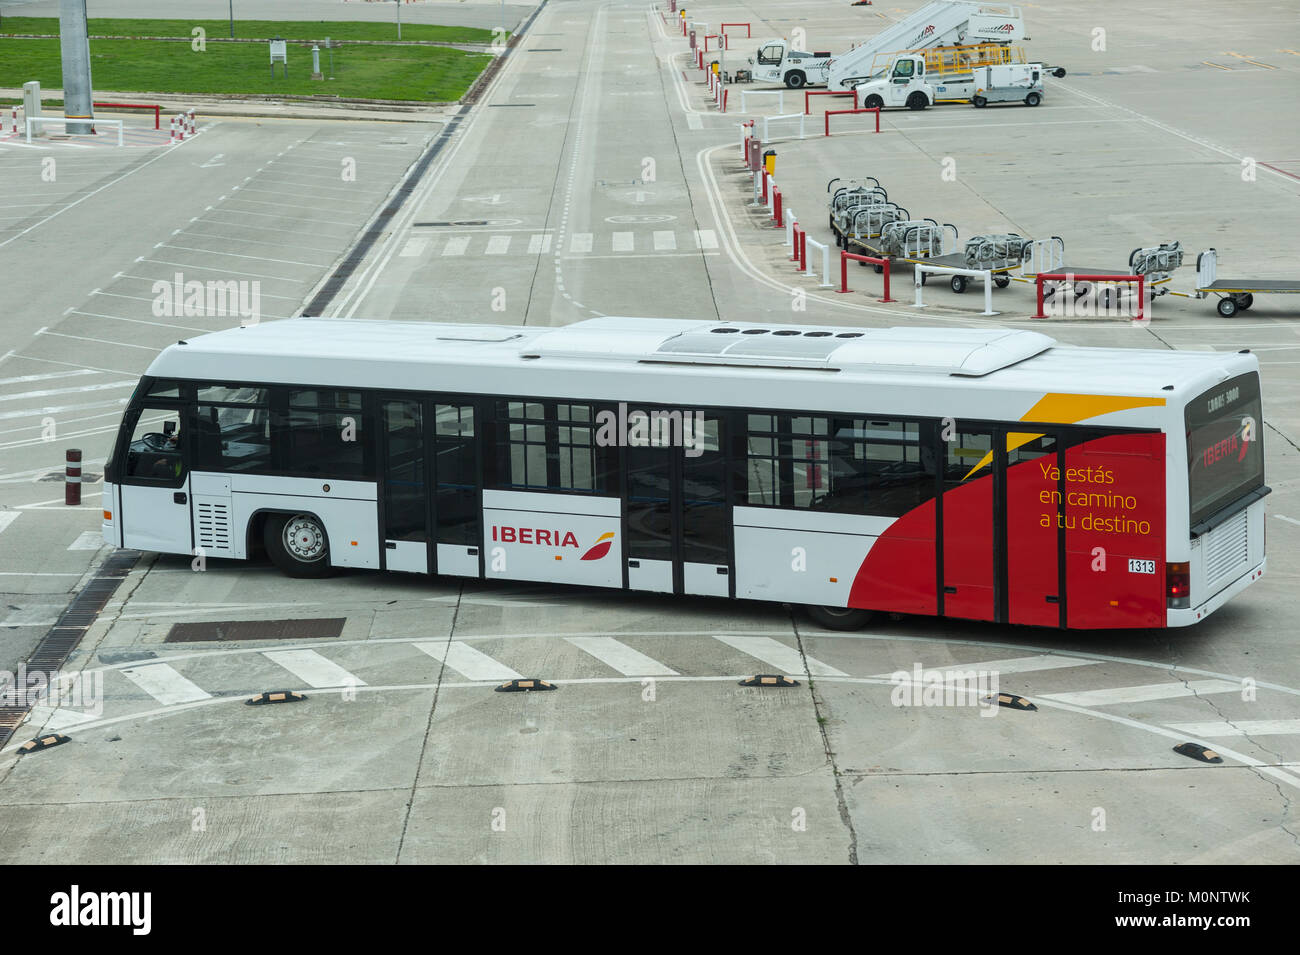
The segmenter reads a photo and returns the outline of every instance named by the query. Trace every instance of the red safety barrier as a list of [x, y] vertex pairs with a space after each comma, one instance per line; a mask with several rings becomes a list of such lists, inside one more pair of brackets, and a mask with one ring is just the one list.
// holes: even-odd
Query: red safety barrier
[[724, 113], [727, 111], [727, 102], [729, 91], [729, 86], [722, 89], [722, 97], [721, 112]]
[[719, 28], [721, 33], [726, 33], [729, 26], [744, 26], [746, 29], [746, 37], [752, 37], [752, 32], [750, 23], [745, 23], [722, 23]]
[[77, 505], [81, 504], [82, 460], [82, 451], [78, 449], [68, 449], [65, 458], [65, 505]]
[[791, 225], [791, 261], [797, 262], [799, 258], [799, 236], [803, 231], [797, 221], [793, 221]]
[[868, 113], [875, 113], [875, 134], [880, 132], [880, 107], [873, 107], [871, 108], [855, 108], [851, 110], [826, 111], [825, 116], [825, 136], [830, 136], [829, 124], [829, 120], [832, 115]]
[[730, 50], [729, 41], [726, 40], [725, 35], [719, 34], [714, 34], [704, 36], [704, 51], [708, 52], [709, 48], [708, 44], [710, 39], [719, 39], [724, 42], [720, 42], [719, 49]]
[[155, 111], [155, 130], [160, 129], [160, 120], [161, 106], [154, 104], [124, 103], [100, 102], [94, 102], [93, 106], [97, 108], [143, 109]]
[[763, 203], [766, 203], [768, 199], [768, 176], [763, 166], [760, 165], [759, 173], [762, 183], [762, 191], [761, 198]]
[[1075, 275], [1071, 273], [1039, 273], [1035, 279], [1036, 286], [1037, 312], [1032, 318], [1039, 319], [1046, 318], [1044, 310], [1044, 281], [1062, 281], [1072, 283], [1080, 281], [1095, 282], [1136, 282], [1138, 286], [1138, 300], [1137, 313], [1132, 320], [1141, 322], [1144, 318], [1144, 297], [1145, 275], [1117, 274], [1089, 275]]
[[700, 70], [704, 69], [703, 55], [703, 51], [697, 48], [697, 66]]
[[773, 188], [773, 217], [776, 228], [784, 228], [784, 220], [782, 204], [782, 197], [780, 189], [774, 185]]
[[856, 89], [849, 91], [821, 91], [805, 90], [805, 115], [810, 115], [810, 102], [809, 97], [814, 95], [823, 96], [835, 96], [837, 97], [850, 96], [854, 97], [854, 109], [858, 109], [858, 94]]
[[843, 251], [841, 255], [841, 287], [837, 292], [842, 293], [850, 292], [847, 281], [847, 261], [852, 260], [883, 266], [883, 278], [884, 298], [877, 300], [882, 303], [888, 303], [896, 301], [890, 297], [890, 260], [886, 258], [871, 257]]
[[799, 270], [802, 272], [807, 272], [807, 235], [806, 230], [800, 229], [798, 242], [799, 244]]

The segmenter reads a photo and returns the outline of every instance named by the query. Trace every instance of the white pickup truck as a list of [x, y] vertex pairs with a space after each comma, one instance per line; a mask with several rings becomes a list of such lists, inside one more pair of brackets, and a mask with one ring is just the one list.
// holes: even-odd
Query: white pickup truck
[[828, 52], [817, 52], [811, 53], [792, 50], [785, 40], [775, 38], [764, 41], [753, 57], [748, 60], [754, 80], [758, 82], [782, 83], [789, 88], [797, 89], [810, 85], [826, 85], [832, 54]]

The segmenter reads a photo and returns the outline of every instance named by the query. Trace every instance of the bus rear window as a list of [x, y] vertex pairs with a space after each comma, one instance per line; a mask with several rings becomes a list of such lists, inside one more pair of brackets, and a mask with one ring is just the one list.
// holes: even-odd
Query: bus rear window
[[1195, 525], [1264, 483], [1264, 465], [1260, 390], [1258, 374], [1252, 372], [1229, 380], [1193, 399], [1184, 411], [1187, 436], [1191, 524]]

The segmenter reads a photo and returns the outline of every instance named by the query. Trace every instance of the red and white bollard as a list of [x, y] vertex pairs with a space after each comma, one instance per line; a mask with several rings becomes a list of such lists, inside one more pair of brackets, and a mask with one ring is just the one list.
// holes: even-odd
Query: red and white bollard
[[66, 453], [65, 476], [65, 505], [77, 505], [81, 504], [82, 460], [82, 451], [78, 449], [68, 449]]
[[176, 117], [172, 117], [170, 125], [170, 143], [174, 144], [178, 142], [178, 125]]
[[192, 108], [185, 113], [188, 126], [188, 131], [191, 136], [195, 135], [197, 131], [195, 115], [195, 110]]
[[184, 114], [180, 114], [176, 118], [178, 129], [178, 141], [182, 142], [186, 139], [186, 134], [184, 118]]

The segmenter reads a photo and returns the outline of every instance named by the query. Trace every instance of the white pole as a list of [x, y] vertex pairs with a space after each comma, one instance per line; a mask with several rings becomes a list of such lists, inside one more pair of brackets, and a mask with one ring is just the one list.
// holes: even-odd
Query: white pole
[[984, 288], [985, 310], [982, 314], [986, 316], [990, 316], [998, 314], [992, 310], [992, 290], [993, 286], [991, 270], [984, 270], [982, 274], [984, 282]]

